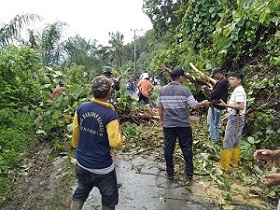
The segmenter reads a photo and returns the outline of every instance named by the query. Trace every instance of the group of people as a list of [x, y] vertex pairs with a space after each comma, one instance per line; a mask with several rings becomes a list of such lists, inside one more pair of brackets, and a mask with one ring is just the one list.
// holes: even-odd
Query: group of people
[[[175, 180], [175, 176], [173, 155], [177, 138], [185, 161], [185, 175], [187, 182], [192, 183], [194, 172], [192, 141], [193, 143], [192, 131], [189, 119], [189, 113], [190, 109], [198, 109], [202, 107], [214, 107], [208, 110], [208, 120], [210, 131], [210, 136], [213, 142], [217, 143], [219, 135], [219, 126], [223, 110], [227, 107], [227, 123], [221, 156], [220, 166], [224, 170], [229, 170], [229, 165], [237, 166], [240, 152], [239, 145], [243, 128], [245, 123], [246, 99], [246, 93], [242, 85], [242, 74], [237, 72], [230, 73], [227, 80], [223, 75], [221, 68], [214, 69], [212, 77], [218, 80], [210, 94], [211, 94], [210, 100], [197, 101], [192, 94], [189, 88], [183, 85], [187, 75], [181, 67], [177, 66], [172, 70], [171, 75], [172, 81], [161, 88], [157, 100], [157, 106], [160, 119], [162, 124], [164, 136], [164, 156], [166, 164], [167, 179], [171, 181]], [[102, 195], [102, 210], [113, 210], [118, 203], [118, 187], [116, 174], [111, 152], [111, 148], [122, 150], [125, 146], [125, 141], [121, 134], [118, 116], [113, 105], [109, 101], [112, 94], [112, 80], [104, 75], [96, 77], [92, 80], [91, 91], [93, 97], [90, 101], [82, 103], [78, 108], [75, 114], [73, 124], [72, 146], [76, 149], [76, 157], [77, 161], [76, 174], [78, 181], [78, 185], [74, 193], [71, 203], [71, 210], [81, 210], [93, 187], [97, 187]], [[254, 154], [254, 158], [258, 161], [280, 156], [279, 150], [275, 152], [268, 150], [259, 150]], [[280, 175], [271, 174], [264, 178], [264, 183], [270, 186], [280, 183]], [[228, 85], [234, 89], [227, 104], [228, 89]], [[140, 88], [145, 87], [146, 76], [138, 83]], [[152, 90], [152, 86], [149, 84], [146, 90]], [[147, 91], [142, 97], [149, 95], [149, 91]]]
[[[149, 97], [151, 93], [154, 89], [155, 88], [152, 82], [150, 81], [148, 73], [144, 73], [140, 75], [138, 83], [135, 85], [134, 77], [133, 77], [128, 81], [127, 82], [126, 87], [129, 92], [131, 96], [138, 92], [138, 104], [142, 105], [146, 105], [149, 104]], [[106, 77], [111, 81], [112, 85], [111, 97], [110, 97], [109, 101], [116, 109], [117, 105], [117, 101], [116, 94], [120, 89], [120, 82], [123, 77], [122, 75], [116, 78], [112, 77], [112, 71], [111, 67], [107, 66], [105, 67], [104, 67], [102, 71], [102, 75]], [[54, 100], [58, 94], [62, 95], [66, 95], [66, 94], [64, 90], [64, 82], [60, 79], [57, 85], [54, 89], [51, 94], [51, 99]]]
[[[223, 147], [221, 150], [221, 158], [220, 163], [221, 169], [225, 170], [229, 169], [230, 163], [234, 168], [238, 165], [240, 150], [239, 146], [243, 129], [245, 124], [246, 100], [246, 93], [242, 85], [243, 75], [239, 72], [231, 72], [228, 77], [228, 79], [225, 78], [223, 74], [222, 68], [218, 67], [213, 69], [211, 77], [217, 81], [210, 92], [210, 106], [208, 110], [207, 121], [209, 126], [210, 136], [211, 140], [215, 143], [218, 143], [220, 130], [219, 130], [223, 113], [224, 109], [227, 108], [227, 115], [222, 121], [227, 121], [224, 139], [223, 143]], [[229, 86], [234, 89], [231, 95], [228, 104], [227, 102]]]

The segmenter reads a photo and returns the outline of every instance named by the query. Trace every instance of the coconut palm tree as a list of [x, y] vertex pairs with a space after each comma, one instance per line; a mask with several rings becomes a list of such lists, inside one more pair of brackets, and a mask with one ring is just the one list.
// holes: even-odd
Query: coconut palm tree
[[57, 21], [53, 23], [44, 28], [42, 34], [40, 42], [40, 51], [42, 55], [42, 65], [45, 66], [49, 66], [62, 63], [62, 62], [64, 58], [64, 50], [62, 42], [62, 37], [64, 28], [67, 24], [63, 22], [59, 21]]
[[92, 68], [95, 66], [101, 66], [98, 64], [102, 63], [99, 56], [98, 51], [98, 47], [96, 44], [96, 40], [88, 40], [88, 41], [78, 35], [74, 36], [76, 37], [70, 37], [65, 41], [64, 45], [64, 49], [67, 55], [67, 57], [66, 64], [69, 66], [73, 64], [86, 66], [84, 67], [87, 68]]
[[21, 15], [16, 15], [10, 22], [6, 24], [4, 23], [2, 27], [0, 24], [0, 48], [2, 48], [10, 44], [21, 43], [22, 43], [22, 40], [21, 33], [24, 28], [28, 26], [32, 23], [38, 20], [41, 21], [41, 17], [39, 15], [33, 14], [25, 14]]
[[109, 40], [109, 44], [111, 45], [109, 49], [110, 52], [111, 62], [114, 63], [117, 67], [121, 67], [122, 65], [123, 54], [124, 48], [124, 35], [119, 32], [113, 33], [110, 32], [109, 35], [111, 39]]

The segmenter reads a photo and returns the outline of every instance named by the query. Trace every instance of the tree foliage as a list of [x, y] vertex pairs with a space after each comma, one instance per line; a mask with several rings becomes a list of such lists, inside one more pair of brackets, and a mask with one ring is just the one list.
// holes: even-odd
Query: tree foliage
[[185, 4], [185, 1], [179, 0], [145, 0], [144, 2], [143, 9], [144, 13], [150, 18], [152, 24], [155, 31], [158, 36], [158, 38], [163, 35], [169, 30], [175, 29], [180, 23], [182, 19], [183, 15], [183, 14], [180, 9], [180, 7], [184, 8]]
[[43, 30], [40, 42], [40, 49], [39, 49], [42, 55], [42, 65], [45, 66], [51, 66], [57, 64], [61, 64], [63, 59], [64, 59], [63, 44], [62, 46], [61, 40], [63, 32], [63, 28], [66, 24], [66, 23], [58, 21], [57, 22], [50, 24], [46, 27]]
[[37, 85], [33, 79], [36, 74], [38, 68], [40, 68], [40, 55], [35, 51], [25, 46], [18, 48], [10, 46], [0, 52], [0, 78], [1, 82], [0, 89], [0, 94], [1, 102], [0, 109], [6, 107], [15, 108], [30, 105], [34, 105], [38, 97], [38, 92]]
[[[25, 21], [17, 17], [14, 26], [5, 26], [0, 29], [1, 40], [0, 63], [0, 118], [6, 127], [14, 125], [17, 114], [26, 111], [32, 116], [38, 135], [44, 140], [52, 141], [56, 151], [65, 150], [63, 144], [70, 139], [72, 118], [77, 106], [82, 102], [89, 99], [89, 90], [91, 78], [100, 74], [103, 65], [112, 66], [114, 74], [122, 74], [127, 80], [132, 72], [134, 57], [133, 53], [135, 44], [137, 52], [137, 74], [144, 72], [160, 75], [159, 65], [163, 64], [170, 68], [180, 65], [192, 75], [197, 76], [188, 66], [191, 61], [208, 76], [212, 68], [216, 66], [223, 66], [226, 74], [234, 70], [240, 71], [246, 76], [244, 85], [248, 96], [246, 119], [246, 125], [241, 145], [241, 162], [249, 174], [259, 178], [263, 172], [252, 163], [252, 152], [257, 148], [263, 147], [272, 148], [277, 148], [280, 135], [279, 123], [280, 111], [280, 76], [279, 72], [280, 58], [279, 1], [275, 0], [228, 1], [218, 0], [182, 1], [160, 0], [144, 0], [144, 10], [151, 20], [154, 28], [143, 36], [124, 46], [122, 33], [110, 33], [109, 46], [97, 46], [95, 41], [88, 41], [79, 36], [71, 37], [63, 43], [62, 38], [64, 23], [58, 22], [51, 24], [44, 29], [41, 36], [37, 36], [34, 31], [29, 30], [29, 40], [25, 42], [29, 47], [25, 46], [14, 47], [7, 45], [14, 40], [22, 40], [19, 36], [20, 29]], [[213, 153], [217, 153], [217, 148], [213, 148], [201, 140], [206, 138], [206, 133], [200, 133], [194, 143], [198, 152], [196, 156], [198, 165], [196, 170], [212, 167], [213, 163], [208, 160], [209, 155], [201, 154], [208, 149]], [[3, 166], [0, 170], [7, 172], [7, 164], [12, 164], [21, 159], [17, 156], [13, 159], [15, 152], [10, 149], [9, 140], [17, 137], [13, 131], [4, 129], [1, 134], [5, 136], [7, 140], [0, 139], [0, 152], [5, 147], [11, 155], [11, 162], [4, 163], [4, 158], [0, 154], [0, 161]], [[119, 105], [118, 109], [122, 111], [129, 109], [135, 112], [135, 100], [127, 94], [124, 82], [121, 86]], [[229, 176], [221, 175], [219, 171], [212, 171], [211, 177], [218, 186], [230, 190]], [[66, 96], [59, 95], [52, 101], [50, 95], [60, 78], [64, 80]], [[132, 139], [141, 128], [137, 129], [133, 126], [125, 124], [124, 132]], [[265, 196], [263, 191], [258, 188], [256, 194]], [[241, 177], [232, 177], [238, 181]], [[214, 161], [217, 156], [213, 155]]]
[[21, 15], [17, 15], [8, 23], [0, 27], [0, 48], [4, 47], [16, 41], [18, 42], [22, 42], [21, 36], [20, 35], [23, 29], [32, 23], [38, 20], [41, 20], [41, 17], [39, 15], [35, 14], [25, 14]]

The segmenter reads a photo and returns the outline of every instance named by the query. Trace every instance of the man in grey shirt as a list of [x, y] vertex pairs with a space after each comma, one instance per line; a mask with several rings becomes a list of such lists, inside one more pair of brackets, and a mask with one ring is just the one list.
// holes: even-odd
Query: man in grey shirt
[[210, 102], [207, 99], [199, 103], [193, 96], [189, 88], [182, 85], [186, 78], [184, 71], [181, 67], [178, 66], [173, 69], [171, 75], [173, 81], [161, 88], [157, 101], [157, 105], [159, 113], [160, 118], [162, 123], [164, 135], [164, 147], [165, 152], [164, 152], [166, 164], [166, 169], [167, 175], [169, 180], [174, 181], [174, 168], [173, 155], [176, 143], [176, 139], [178, 138], [180, 147], [182, 151], [184, 158], [186, 166], [185, 167], [185, 173], [187, 181], [192, 181], [193, 177], [193, 162], [192, 139], [192, 131], [190, 126], [189, 117], [189, 108], [197, 109], [203, 106], [208, 106]]

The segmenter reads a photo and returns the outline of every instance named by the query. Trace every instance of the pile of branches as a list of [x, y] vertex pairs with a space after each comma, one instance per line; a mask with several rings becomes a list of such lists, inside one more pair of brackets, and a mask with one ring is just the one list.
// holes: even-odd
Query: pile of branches
[[143, 111], [140, 107], [139, 109], [133, 112], [122, 111], [118, 112], [120, 121], [121, 124], [128, 121], [136, 124], [139, 125], [143, 123], [152, 121], [153, 120], [158, 120], [159, 118], [157, 111], [157, 109], [149, 108], [148, 108], [144, 110]]

